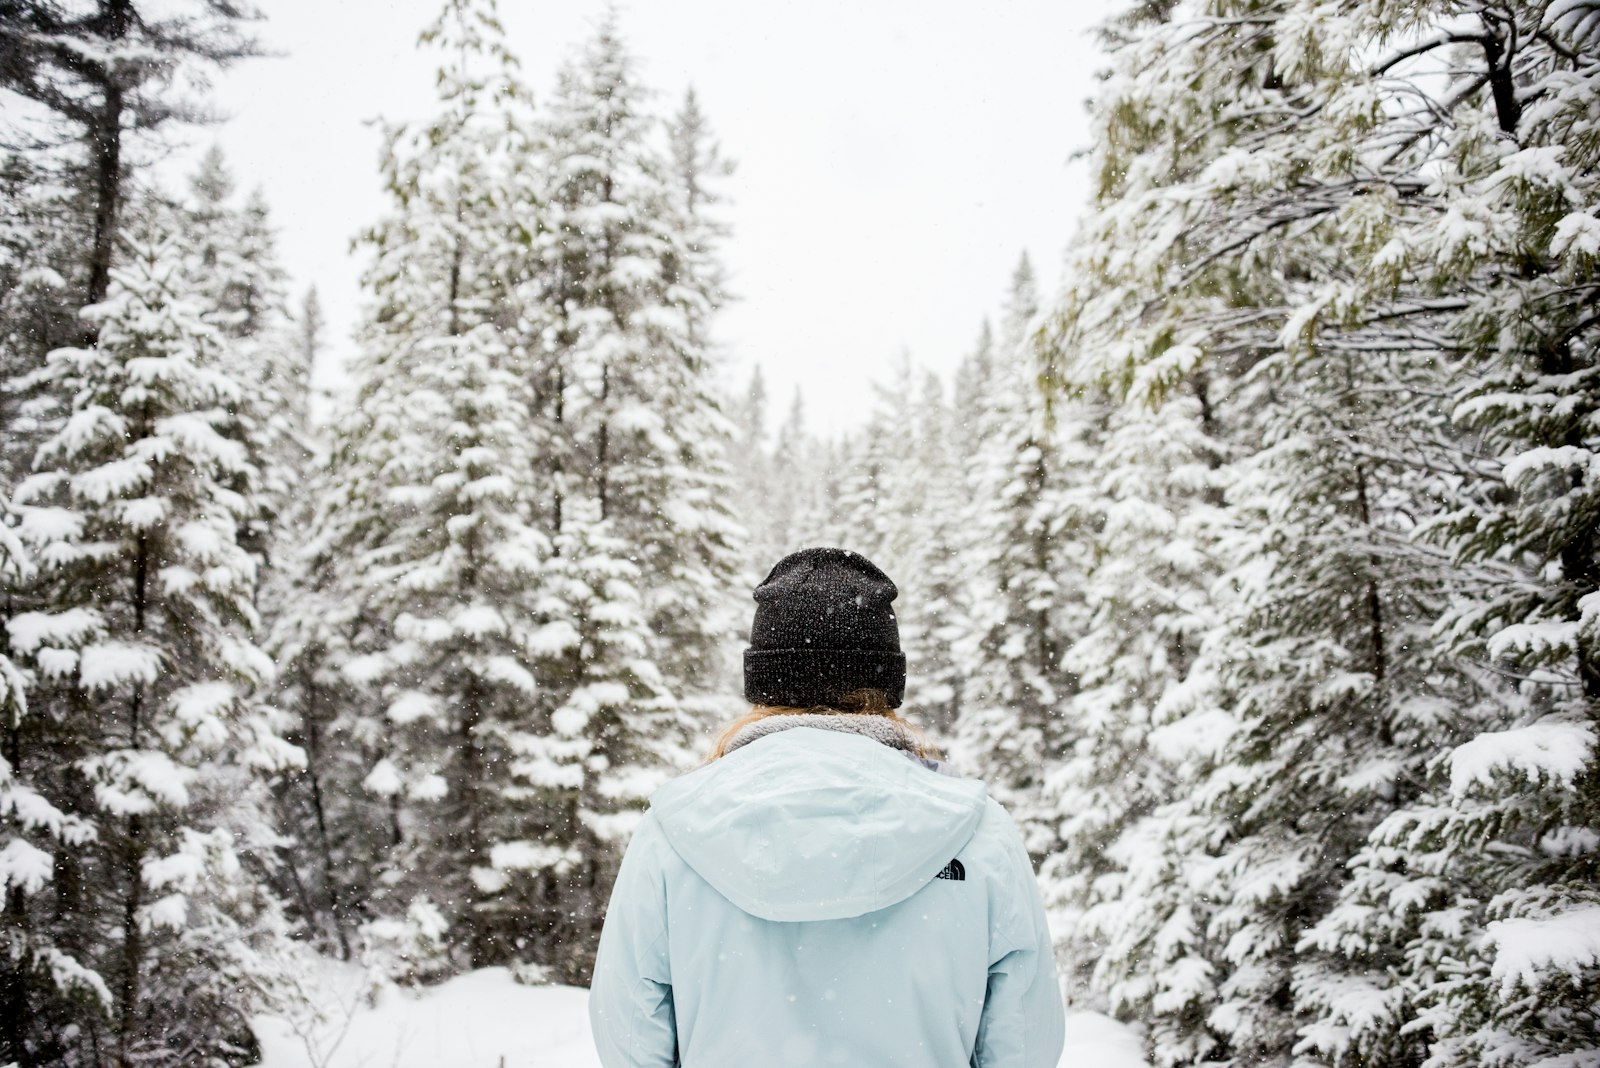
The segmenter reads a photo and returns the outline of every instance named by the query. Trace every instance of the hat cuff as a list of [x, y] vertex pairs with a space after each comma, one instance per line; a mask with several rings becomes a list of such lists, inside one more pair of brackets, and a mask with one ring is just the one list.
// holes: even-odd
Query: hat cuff
[[832, 707], [845, 696], [860, 689], [883, 690], [889, 707], [899, 707], [903, 698], [907, 664], [902, 652], [883, 650], [797, 648], [791, 649], [751, 649], [744, 651], [745, 697], [753, 704], [777, 707]]

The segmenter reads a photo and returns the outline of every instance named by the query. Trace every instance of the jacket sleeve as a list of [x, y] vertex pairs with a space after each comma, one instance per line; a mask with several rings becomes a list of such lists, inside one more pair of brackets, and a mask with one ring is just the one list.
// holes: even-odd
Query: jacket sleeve
[[647, 812], [630, 841], [613, 888], [603, 925], [587, 1009], [597, 1050], [603, 1068], [673, 1068], [679, 1063], [667, 939], [665, 888], [661, 849], [669, 848], [653, 814]]
[[1006, 901], [998, 907], [1002, 917], [992, 944], [985, 1002], [981, 1013], [972, 1064], [973, 1068], [1057, 1068], [1064, 1045], [1065, 1018], [1052, 942], [1036, 877], [1018, 831], [1007, 816], [1010, 884]]

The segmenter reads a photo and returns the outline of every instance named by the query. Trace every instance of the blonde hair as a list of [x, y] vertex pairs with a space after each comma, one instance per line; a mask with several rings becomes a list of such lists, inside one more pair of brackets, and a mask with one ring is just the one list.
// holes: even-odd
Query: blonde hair
[[706, 763], [712, 762], [726, 754], [728, 745], [739, 731], [750, 724], [776, 715], [819, 714], [861, 714], [882, 716], [900, 727], [911, 741], [917, 756], [933, 759], [941, 759], [938, 750], [929, 743], [922, 729], [901, 717], [888, 703], [885, 691], [877, 689], [859, 689], [841, 697], [833, 705], [808, 708], [754, 705], [750, 712], [728, 724], [719, 735]]

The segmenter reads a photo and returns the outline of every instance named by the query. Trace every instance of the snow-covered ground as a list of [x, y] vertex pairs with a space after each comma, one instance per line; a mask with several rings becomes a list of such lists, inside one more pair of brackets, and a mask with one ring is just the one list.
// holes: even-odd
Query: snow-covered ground
[[262, 1068], [585, 1068], [600, 1068], [591, 1043], [586, 1007], [588, 990], [576, 987], [519, 985], [504, 968], [476, 971], [418, 992], [389, 989], [381, 993], [375, 1005], [367, 1005], [360, 970], [331, 970], [320, 984], [324, 1019], [311, 1026], [307, 1021], [262, 1017], [254, 1022], [263, 1053]]
[[[600, 1068], [590, 1040], [586, 1006], [588, 991], [578, 987], [519, 985], [505, 969], [484, 969], [416, 993], [389, 990], [372, 1006], [365, 1005], [360, 972], [331, 970], [320, 985], [326, 993], [324, 1019], [315, 1025], [270, 1017], [258, 1018], [254, 1024], [264, 1052], [262, 1068]], [[1105, 1068], [1145, 1068], [1137, 1038], [1121, 1024], [1091, 1012], [1070, 1014], [1062, 1066]]]

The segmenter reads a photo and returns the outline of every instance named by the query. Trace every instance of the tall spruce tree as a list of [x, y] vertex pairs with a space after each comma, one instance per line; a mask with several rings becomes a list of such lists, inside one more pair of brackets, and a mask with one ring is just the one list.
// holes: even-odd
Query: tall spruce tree
[[1076, 419], [1053, 420], [1036, 385], [1037, 372], [1029, 325], [1039, 309], [1034, 275], [1025, 255], [1014, 274], [994, 369], [993, 415], [985, 427], [978, 461], [984, 470], [975, 499], [982, 503], [974, 520], [983, 530], [971, 567], [978, 577], [971, 629], [966, 640], [967, 677], [955, 749], [963, 765], [988, 783], [992, 794], [1018, 816], [1030, 852], [1038, 859], [1059, 845], [1053, 823], [1043, 808], [1042, 783], [1073, 740], [1070, 726], [1060, 714], [1078, 683], [1061, 658], [1081, 626], [1075, 588], [1083, 569], [1084, 542], [1068, 525], [1061, 495], [1083, 472], [1085, 425]]
[[[658, 130], [613, 16], [600, 27], [579, 61], [563, 71], [544, 131], [543, 152], [557, 178], [548, 191], [550, 222], [544, 241], [545, 268], [539, 302], [553, 315], [556, 338], [548, 362], [564, 369], [571, 435], [582, 463], [572, 490], [595, 498], [600, 519], [637, 552], [644, 570], [657, 577], [643, 592], [665, 675], [682, 697], [707, 688], [703, 667], [729, 623], [719, 596], [734, 568], [740, 530], [726, 509], [729, 474], [725, 454], [732, 432], [713, 387], [712, 367], [702, 324], [716, 305], [715, 274], [708, 260], [712, 230], [705, 216], [711, 174], [702, 165], [676, 178], [658, 146]], [[691, 133], [680, 122], [680, 138], [703, 139], [704, 120], [695, 119]]]
[[[139, 1056], [160, 1064], [251, 1045], [240, 1014], [259, 1002], [206, 971], [228, 967], [250, 982], [272, 969], [249, 948], [281, 945], [275, 905], [239, 867], [235, 850], [268, 864], [267, 834], [256, 818], [257, 786], [226, 780], [226, 755], [188, 782], [191, 803], [183, 814], [161, 800], [146, 825], [111, 814], [82, 776], [130, 740], [84, 719], [117, 671], [86, 687], [58, 642], [113, 642], [130, 631], [125, 605], [88, 596], [94, 585], [72, 529], [31, 525], [50, 512], [32, 504], [5, 510], [8, 567], [0, 568], [8, 651], [19, 670], [7, 675], [6, 826], [20, 830], [12, 856], [31, 840], [45, 847], [21, 881], [8, 880], [1, 1057], [25, 1064], [102, 1063]], [[67, 429], [91, 430], [74, 389], [97, 376], [49, 353], [74, 345], [85, 367], [98, 359], [94, 339], [102, 324], [122, 330], [105, 364], [135, 367], [134, 398], [167, 364], [138, 350], [149, 340], [184, 349], [199, 296], [166, 276], [171, 250], [163, 250], [164, 269], [151, 271], [148, 234], [118, 291], [112, 275], [132, 224], [150, 215], [150, 204], [134, 202], [128, 149], [171, 122], [209, 118], [183, 87], [204, 88], [204, 73], [256, 52], [241, 26], [251, 13], [230, 4], [209, 4], [157, 11], [126, 0], [90, 4], [14, 3], [0, 20], [0, 86], [34, 104], [7, 114], [8, 153], [0, 280], [0, 494], [7, 498], [35, 465], [70, 468], [111, 447], [83, 436], [81, 454], [64, 447]], [[90, 504], [130, 510], [128, 526], [150, 530], [149, 543], [169, 545], [179, 529], [203, 542], [201, 529], [118, 500], [139, 480], [134, 475]], [[202, 421], [216, 429], [231, 389], [215, 364], [215, 345], [201, 339], [204, 390], [185, 380], [172, 387], [181, 406], [212, 390]], [[150, 724], [170, 722], [169, 694], [183, 685], [184, 673], [238, 672], [240, 663], [193, 663], [158, 635], [163, 654], [187, 661], [173, 670], [171, 687], [151, 686]], [[225, 505], [259, 499], [252, 456], [223, 472], [200, 463], [199, 478], [230, 478]], [[182, 589], [151, 601], [150, 615], [203, 634], [212, 621], [203, 613], [190, 622]], [[239, 700], [219, 699], [213, 712], [228, 722], [229, 746], [248, 759], [245, 686]], [[38, 632], [39, 621], [78, 619], [83, 603], [104, 611], [102, 633]], [[240, 830], [240, 839], [201, 841], [179, 825]], [[98, 546], [113, 573], [127, 544], [113, 539]], [[89, 406], [125, 401], [97, 380]], [[158, 913], [137, 904], [165, 889], [173, 892]], [[199, 763], [213, 736], [187, 750], [184, 759]], [[212, 576], [224, 602], [230, 581], [220, 566]], [[171, 338], [138, 333], [174, 323]], [[161, 451], [159, 432], [136, 448]], [[111, 945], [130, 932], [134, 944], [117, 952]], [[104, 885], [85, 884], [90, 871], [108, 876]], [[182, 442], [204, 452], [207, 444], [197, 435]], [[242, 622], [224, 619], [220, 626], [236, 635]], [[78, 314], [111, 298], [117, 307]], [[36, 494], [44, 483], [34, 478], [21, 491]], [[237, 807], [216, 802], [232, 790]]]
[[[1580, 382], [1586, 324], [1555, 277], [1585, 261], [1563, 258], [1566, 240], [1580, 245], [1589, 185], [1559, 164], [1578, 115], [1594, 105], [1591, 66], [1575, 43], [1583, 21], [1530, 5], [1477, 10], [1457, 21], [1455, 9], [1214, 4], [1141, 7], [1115, 29], [1115, 68], [1100, 102], [1102, 184], [1057, 353], [1062, 378], [1141, 401], [1193, 390], [1237, 450], [1226, 478], [1235, 532], [1218, 549], [1236, 560], [1201, 662], [1239, 722], [1197, 791], [1157, 809], [1165, 824], [1136, 825], [1107, 852], [1126, 870], [1114, 888], [1138, 892], [1142, 876], [1189, 888], [1122, 912], [1123, 931], [1146, 931], [1156, 940], [1116, 939], [1100, 975], [1116, 1007], [1151, 1021], [1152, 1052], [1165, 1062], [1465, 1063], [1491, 1049], [1515, 1062], [1591, 1047], [1569, 997], [1584, 966], [1561, 954], [1539, 956], [1512, 976], [1495, 934], [1573, 928], [1588, 900], [1551, 891], [1593, 851], [1531, 842], [1581, 812], [1591, 733], [1538, 718], [1540, 687], [1514, 697], [1489, 669], [1486, 653], [1518, 657], [1535, 597], [1505, 598], [1508, 588], [1539, 589], [1532, 543], [1570, 546], [1567, 574], [1582, 574], [1591, 543], [1547, 527], [1521, 550], [1500, 517], [1528, 469], [1483, 454], [1508, 412], [1506, 383], [1536, 367], [1550, 336], [1575, 340]], [[1513, 784], [1487, 752], [1550, 728], [1571, 730], [1578, 759], [1529, 760], [1514, 806], [1531, 821], [1498, 824], [1478, 791]], [[1502, 826], [1560, 861], [1520, 871], [1494, 895]], [[1585, 588], [1582, 578], [1548, 586], [1569, 621]], [[1586, 498], [1582, 482], [1558, 479], [1562, 514]], [[1577, 641], [1537, 652], [1582, 668]], [[1151, 863], [1151, 845], [1177, 854]]]
[[[173, 121], [190, 122], [209, 118], [203, 103], [182, 96], [181, 81], [170, 76], [178, 66], [203, 87], [206, 72], [260, 53], [243, 25], [257, 16], [250, 8], [224, 0], [205, 0], [156, 11], [136, 0], [98, 0], [85, 6], [68, 6], [44, 0], [12, 0], [0, 25], [0, 85], [40, 106], [70, 129], [83, 154], [68, 165], [76, 186], [83, 191], [89, 239], [79, 305], [94, 305], [105, 298], [122, 228], [128, 170], [126, 151], [128, 135], [152, 132]], [[93, 319], [84, 321], [84, 329], [93, 331]]]
[[1443, 330], [1457, 359], [1445, 391], [1468, 477], [1428, 524], [1425, 542], [1446, 548], [1464, 588], [1434, 625], [1449, 649], [1488, 677], [1481, 686], [1495, 698], [1466, 724], [1480, 733], [1435, 761], [1426, 796], [1386, 821], [1356, 864], [1344, 911], [1330, 920], [1324, 938], [1359, 963], [1373, 942], [1406, 940], [1403, 1020], [1385, 1019], [1381, 1028], [1350, 1027], [1353, 1053], [1382, 1048], [1396, 1029], [1425, 1038], [1428, 1065], [1531, 1064], [1595, 1056], [1600, 1037], [1591, 1009], [1600, 963], [1581, 947], [1600, 928], [1595, 887], [1596, 719], [1600, 697], [1594, 605], [1600, 597], [1600, 500], [1594, 472], [1597, 326], [1591, 301], [1599, 234], [1593, 222], [1600, 199], [1593, 120], [1600, 109], [1600, 66], [1592, 5], [1515, 4], [1477, 13], [1450, 48], [1449, 63], [1478, 93], [1442, 100], [1452, 121], [1438, 130], [1433, 189], [1442, 209], [1398, 236], [1387, 267], [1427, 293], [1451, 293]]
[[296, 341], [288, 310], [285, 273], [278, 261], [268, 208], [259, 189], [236, 205], [234, 181], [219, 148], [210, 148], [189, 180], [189, 195], [172, 215], [169, 226], [183, 237], [192, 284], [207, 308], [206, 316], [223, 337], [223, 356], [229, 373], [246, 391], [231, 412], [235, 422], [231, 432], [258, 458], [261, 512], [247, 524], [241, 540], [268, 567], [272, 566], [274, 533], [295, 486], [303, 479], [310, 455], [307, 397], [310, 369]]
[[781, 520], [781, 507], [774, 479], [775, 471], [768, 420], [768, 397], [765, 377], [759, 364], [752, 372], [745, 389], [730, 404], [730, 415], [736, 429], [731, 456], [739, 487], [737, 515], [748, 531], [745, 571], [752, 587], [766, 574], [763, 568], [780, 557], [781, 535], [777, 534]]
[[541, 769], [533, 785], [548, 808], [547, 842], [562, 847], [548, 856], [549, 916], [563, 923], [561, 975], [586, 976], [603, 902], [619, 850], [653, 784], [687, 762], [689, 741], [721, 699], [731, 672], [725, 658], [732, 618], [728, 599], [743, 534], [727, 509], [731, 480], [724, 451], [732, 431], [713, 390], [703, 325], [715, 305], [714, 280], [706, 268], [705, 227], [691, 212], [689, 190], [674, 184], [672, 166], [612, 14], [561, 76], [541, 132], [548, 223], [538, 239], [539, 266], [527, 298], [543, 314], [545, 344], [536, 355], [534, 419], [551, 428], [555, 469], [548, 511], [559, 555], [557, 599], [539, 647], [553, 665], [543, 699], [554, 732], [528, 766]]
[[40, 158], [36, 153], [8, 154], [0, 164], [0, 428], [0, 487], [6, 496], [31, 465], [34, 451], [60, 412], [60, 400], [44, 390], [41, 373], [47, 352], [80, 342], [85, 325], [79, 318], [86, 265], [83, 253], [90, 227], [76, 191], [59, 177], [57, 160]]
[[735, 172], [735, 163], [723, 155], [692, 85], [668, 127], [672, 200], [679, 217], [680, 237], [686, 258], [692, 262], [692, 281], [704, 294], [705, 308], [686, 307], [688, 339], [695, 346], [707, 346], [708, 317], [726, 302], [726, 274], [717, 257], [718, 245], [731, 233], [727, 224], [715, 212], [722, 199], [717, 183]]
[[1061, 502], [1072, 528], [1088, 547], [1089, 559], [1076, 595], [1081, 600], [1085, 626], [1063, 653], [1063, 666], [1078, 679], [1078, 688], [1060, 707], [1076, 736], [1043, 783], [1043, 799], [1057, 825], [1061, 846], [1040, 869], [1063, 942], [1069, 998], [1102, 1007], [1111, 976], [1126, 963], [1124, 944], [1172, 969], [1173, 946], [1150, 945], [1132, 912], [1172, 887], [1130, 885], [1115, 847], [1133, 825], [1150, 822], [1140, 834], [1176, 833], [1168, 824], [1197, 758], [1203, 759], [1214, 728], [1227, 725], [1201, 648], [1221, 622], [1212, 590], [1220, 571], [1217, 542], [1226, 522], [1218, 501], [1222, 476], [1195, 397], [1172, 398], [1156, 412], [1136, 406], [1118, 409], [1091, 394], [1056, 400], [1064, 416], [1092, 424], [1094, 445], [1086, 474]]
[[757, 582], [779, 558], [808, 545], [824, 544], [830, 540], [835, 508], [842, 494], [842, 481], [848, 471], [842, 443], [818, 440], [807, 421], [803, 395], [797, 385], [782, 420], [775, 430], [767, 463], [767, 482], [771, 488], [764, 510], [767, 553], [756, 553], [752, 562]]
[[[992, 323], [985, 317], [973, 349], [961, 358], [954, 375], [953, 396], [954, 422], [957, 428], [958, 456], [974, 457], [979, 450], [986, 426], [994, 419], [993, 400], [996, 340]], [[975, 477], [975, 473], [968, 470], [968, 481]]]
[[957, 651], [970, 616], [970, 589], [963, 559], [971, 502], [966, 494], [960, 457], [957, 413], [946, 403], [944, 383], [932, 372], [922, 371], [911, 431], [914, 447], [905, 454], [913, 460], [913, 469], [900, 488], [900, 498], [907, 503], [897, 510], [905, 527], [915, 535], [906, 581], [915, 583], [908, 588], [905, 607], [899, 610], [903, 633], [909, 632], [907, 705], [937, 737], [952, 736], [960, 713], [965, 674]]
[[393, 925], [416, 921], [446, 927], [439, 961], [397, 963], [405, 975], [523, 959], [530, 899], [507, 886], [531, 817], [512, 771], [519, 739], [537, 730], [533, 636], [549, 539], [533, 525], [537, 438], [528, 432], [520, 353], [529, 345], [516, 302], [532, 205], [514, 201], [515, 175], [526, 162], [527, 101], [492, 3], [450, 2], [421, 38], [445, 54], [437, 84], [442, 112], [424, 127], [391, 129], [384, 171], [393, 209], [366, 237], [375, 259], [365, 279], [374, 305], [363, 335], [355, 406], [339, 419], [311, 539], [292, 597], [313, 604], [344, 600], [348, 607], [319, 618], [286, 618], [277, 646], [312, 760], [300, 799], [298, 832], [320, 891], [314, 899], [342, 953], [362, 919], [370, 942], [405, 941]]
[[252, 507], [253, 457], [225, 432], [226, 412], [241, 390], [221, 369], [217, 333], [204, 323], [172, 245], [146, 244], [135, 246], [96, 317], [98, 344], [51, 355], [50, 385], [72, 401], [68, 419], [40, 450], [33, 474], [17, 489], [18, 531], [43, 567], [29, 590], [44, 608], [15, 615], [8, 623], [10, 646], [30, 673], [29, 714], [13, 734], [9, 765], [62, 816], [40, 811], [61, 841], [47, 864], [35, 871], [24, 912], [23, 968], [52, 980], [26, 985], [28, 1031], [14, 1053], [34, 1063], [184, 1063], [193, 1057], [243, 1057], [254, 1047], [246, 1019], [289, 978], [287, 923], [257, 874], [277, 843], [265, 816], [265, 775], [296, 766], [301, 754], [281, 738], [279, 718], [260, 702], [273, 666], [253, 643], [255, 563], [236, 540], [239, 526]]

